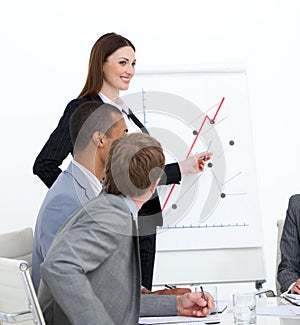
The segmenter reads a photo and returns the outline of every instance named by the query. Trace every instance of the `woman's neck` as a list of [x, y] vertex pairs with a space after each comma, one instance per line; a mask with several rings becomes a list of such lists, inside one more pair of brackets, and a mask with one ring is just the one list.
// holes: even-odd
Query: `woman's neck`
[[101, 92], [104, 96], [113, 101], [114, 100], [118, 98], [119, 96], [119, 91], [115, 89], [110, 88], [103, 86], [100, 92], [100, 94]]

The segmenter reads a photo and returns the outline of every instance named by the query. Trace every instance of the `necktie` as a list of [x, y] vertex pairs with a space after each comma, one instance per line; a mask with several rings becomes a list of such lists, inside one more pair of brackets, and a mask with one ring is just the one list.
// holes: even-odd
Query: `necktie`
[[143, 124], [135, 115], [129, 107], [128, 109], [128, 113], [123, 109], [122, 108], [122, 112], [127, 115], [129, 119], [130, 119], [140, 128], [143, 133], [149, 134], [148, 130], [147, 130]]
[[143, 133], [149, 134], [148, 130], [147, 130], [143, 124], [135, 115], [132, 111], [123, 101], [120, 97], [119, 97], [115, 99], [115, 103], [121, 108], [122, 114], [123, 112], [126, 116], [127, 114], [128, 119], [132, 120], [136, 126], [138, 126]]

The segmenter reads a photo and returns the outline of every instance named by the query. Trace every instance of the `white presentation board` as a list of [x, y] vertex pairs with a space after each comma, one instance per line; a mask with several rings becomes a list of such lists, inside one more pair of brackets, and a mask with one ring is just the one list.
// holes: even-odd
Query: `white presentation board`
[[151, 67], [137, 73], [128, 92], [123, 96], [124, 100], [146, 126], [150, 133], [162, 143], [168, 162], [180, 161], [197, 153], [208, 150], [213, 154], [212, 159], [207, 163], [203, 174], [183, 175], [180, 185], [160, 186], [159, 192], [163, 213], [164, 225], [158, 229], [157, 242], [157, 251], [154, 284], [162, 284], [166, 282], [181, 283], [245, 281], [263, 280], [265, 275], [262, 247], [262, 232], [255, 169], [250, 112], [247, 89], [247, 78], [245, 69], [237, 68], [224, 68], [214, 69], [194, 67], [167, 68], [163, 69]]

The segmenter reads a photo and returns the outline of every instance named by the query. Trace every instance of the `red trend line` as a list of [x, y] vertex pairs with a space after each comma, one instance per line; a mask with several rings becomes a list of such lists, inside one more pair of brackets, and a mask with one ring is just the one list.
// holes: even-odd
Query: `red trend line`
[[[188, 158], [201, 132], [206, 120], [212, 121], [211, 120], [213, 120], [213, 122], [216, 118], [223, 103], [225, 99], [225, 97], [223, 97], [213, 118], [211, 119], [210, 119], [208, 115], [205, 115], [205, 118], [204, 118], [202, 123], [192, 144], [186, 156], [186, 158]], [[174, 189], [176, 184], [173, 184], [171, 188], [163, 205], [162, 210], [163, 211], [170, 198], [171, 195]]]

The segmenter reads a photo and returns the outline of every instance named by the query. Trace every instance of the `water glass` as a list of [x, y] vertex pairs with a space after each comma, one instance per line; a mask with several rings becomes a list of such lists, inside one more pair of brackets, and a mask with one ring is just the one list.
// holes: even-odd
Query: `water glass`
[[256, 322], [256, 297], [255, 293], [236, 293], [234, 294], [233, 295], [233, 301], [234, 323], [236, 324], [255, 324]]

